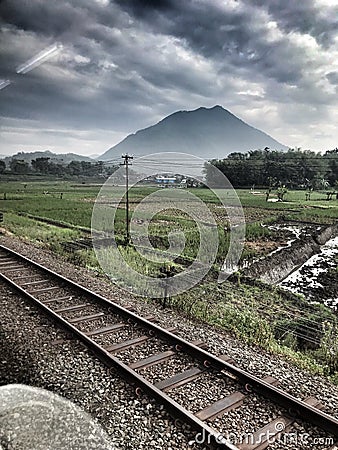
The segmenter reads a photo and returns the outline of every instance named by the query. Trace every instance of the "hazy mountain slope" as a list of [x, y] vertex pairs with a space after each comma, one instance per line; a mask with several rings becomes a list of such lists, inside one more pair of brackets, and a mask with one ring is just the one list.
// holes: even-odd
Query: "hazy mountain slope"
[[58, 154], [52, 152], [47, 150], [48, 151], [24, 152], [20, 152], [12, 156], [7, 156], [3, 158], [7, 164], [13, 159], [17, 159], [27, 161], [25, 162], [31, 163], [32, 160], [43, 157], [46, 158], [50, 158], [50, 161], [66, 164], [70, 163], [72, 161], [94, 161], [92, 158], [72, 153]]
[[128, 136], [122, 141], [103, 154], [97, 159], [106, 160], [119, 158], [123, 152], [138, 155], [159, 152], [179, 152], [190, 153], [207, 159], [224, 157], [231, 152], [244, 152], [255, 149], [268, 147], [272, 149], [286, 149], [287, 147], [275, 140], [267, 134], [250, 126], [220, 106], [216, 106], [210, 109], [201, 107], [193, 111], [179, 111], [168, 116], [158, 123]]

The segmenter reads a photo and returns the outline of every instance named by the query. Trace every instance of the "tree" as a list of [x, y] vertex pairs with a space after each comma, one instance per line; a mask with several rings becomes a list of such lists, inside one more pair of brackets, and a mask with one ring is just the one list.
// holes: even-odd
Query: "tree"
[[278, 201], [284, 201], [284, 197], [287, 192], [287, 190], [285, 186], [281, 186], [283, 187], [279, 187], [277, 191], [277, 195]]
[[3, 173], [6, 169], [6, 165], [4, 161], [2, 160], [0, 160], [0, 173]]
[[324, 160], [327, 161], [327, 168], [326, 177], [332, 187], [333, 186], [335, 185], [338, 179], [338, 148], [336, 148], [336, 149], [328, 151], [324, 154]]
[[10, 167], [11, 171], [17, 174], [27, 174], [29, 171], [29, 165], [27, 161], [16, 159], [12, 159], [10, 163]]
[[322, 189], [324, 189], [324, 190], [328, 188], [330, 185], [329, 181], [323, 177], [320, 181], [320, 186], [321, 184]]
[[[290, 188], [300, 187], [305, 188], [311, 187], [319, 189], [324, 187], [330, 185], [333, 186], [338, 179], [338, 150], [329, 151], [322, 155], [309, 150], [290, 149], [286, 152], [266, 149], [262, 150], [253, 150], [246, 153], [231, 153], [228, 157], [221, 160], [212, 160], [211, 164], [218, 168], [229, 180], [236, 187], [245, 187], [254, 185], [271, 187], [284, 185]], [[208, 179], [212, 172], [208, 167], [206, 173]], [[325, 186], [319, 180], [325, 180]]]
[[32, 160], [31, 164], [34, 170], [35, 170], [40, 173], [49, 173], [49, 168], [50, 164], [49, 162], [50, 158], [48, 157], [40, 157], [33, 160]]

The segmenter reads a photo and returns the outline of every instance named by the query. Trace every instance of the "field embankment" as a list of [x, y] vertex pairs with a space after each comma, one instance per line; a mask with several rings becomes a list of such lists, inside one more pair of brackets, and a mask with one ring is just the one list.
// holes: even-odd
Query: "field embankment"
[[312, 256], [320, 252], [320, 246], [324, 244], [330, 239], [338, 234], [338, 225], [330, 225], [328, 226], [323, 226], [310, 229], [306, 235], [297, 239], [289, 246], [284, 248], [252, 263], [249, 267], [243, 269], [243, 273], [247, 276], [259, 279], [268, 283], [276, 284], [285, 278], [293, 271], [302, 265]]

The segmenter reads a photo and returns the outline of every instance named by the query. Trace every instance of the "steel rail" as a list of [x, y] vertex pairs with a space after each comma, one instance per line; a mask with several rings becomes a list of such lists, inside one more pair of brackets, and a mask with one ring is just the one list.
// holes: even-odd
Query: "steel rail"
[[[291, 416], [300, 418], [307, 422], [319, 427], [335, 436], [338, 436], [338, 419], [300, 400], [288, 393], [241, 369], [176, 335], [145, 319], [115, 303], [53, 271], [0, 244], [0, 249], [11, 254], [45, 272], [75, 289], [89, 296], [107, 306], [112, 307], [119, 314], [137, 323], [143, 327], [149, 330], [155, 335], [175, 345], [176, 350], [184, 351], [200, 361], [206, 366], [215, 368], [219, 371], [223, 370], [235, 376], [238, 381], [244, 385], [249, 386], [258, 393], [278, 404], [287, 410]], [[40, 304], [43, 309], [51, 312], [53, 311], [30, 295], [19, 286], [17, 286], [22, 293], [29, 296]], [[158, 399], [159, 392], [162, 399], [163, 393], [151, 385], [152, 389], [156, 389], [153, 394]], [[67, 327], [71, 326], [78, 333], [82, 333], [60, 317]], [[0, 275], [10, 283], [16, 284], [2, 274]], [[113, 361], [119, 364], [122, 362], [110, 355]], [[88, 339], [92, 344], [97, 345], [90, 339], [84, 335], [86, 343]], [[131, 370], [127, 365], [127, 372]], [[140, 375], [136, 374], [137, 378], [136, 383], [139, 376]], [[105, 354], [109, 354], [103, 349]], [[147, 385], [150, 384], [145, 380]]]
[[84, 343], [91, 352], [104, 364], [109, 368], [115, 368], [119, 375], [123, 374], [124, 379], [130, 383], [135, 385], [160, 403], [164, 405], [169, 414], [178, 419], [188, 424], [199, 434], [206, 437], [208, 443], [221, 449], [230, 450], [239, 450], [239, 448], [226, 439], [223, 435], [215, 430], [179, 404], [127, 365], [117, 358], [112, 355], [101, 346], [93, 340], [55, 312], [2, 273], [0, 273], [0, 277], [16, 290], [44, 311], [48, 317], [52, 318], [63, 328], [77, 337], [80, 341]]

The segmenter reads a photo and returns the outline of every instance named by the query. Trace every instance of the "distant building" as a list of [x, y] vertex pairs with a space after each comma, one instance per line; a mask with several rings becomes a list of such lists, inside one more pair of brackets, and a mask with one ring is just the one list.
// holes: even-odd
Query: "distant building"
[[173, 175], [165, 174], [159, 174], [157, 175], [152, 175], [143, 180], [143, 183], [147, 184], [154, 183], [162, 187], [175, 187], [180, 188], [195, 187], [199, 184], [193, 179], [187, 178], [182, 175], [178, 174]]
[[177, 177], [175, 176], [171, 176], [173, 177], [160, 175], [158, 177], [157, 175], [155, 179], [156, 183], [163, 185], [172, 185], [177, 183]]

